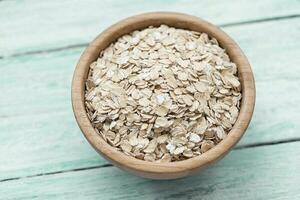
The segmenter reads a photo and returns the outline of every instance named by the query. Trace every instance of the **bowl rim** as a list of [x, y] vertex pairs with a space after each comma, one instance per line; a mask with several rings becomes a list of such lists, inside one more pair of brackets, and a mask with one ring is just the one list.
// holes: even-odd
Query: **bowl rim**
[[[73, 75], [71, 94], [72, 104], [73, 111], [77, 122], [82, 132], [90, 144], [103, 156], [114, 164], [128, 171], [134, 172], [142, 176], [150, 178], [164, 176], [168, 178], [176, 176], [181, 177], [203, 168], [226, 155], [241, 138], [249, 125], [254, 110], [255, 100], [255, 86], [254, 79], [250, 64], [242, 51], [236, 43], [224, 32], [216, 26], [197, 17], [185, 14], [172, 12], [151, 12], [130, 17], [122, 20], [106, 29], [95, 38], [89, 45], [82, 54], [79, 60]], [[117, 38], [134, 30], [142, 29], [151, 25], [155, 26], [162, 24], [166, 24], [170, 26], [192, 30], [198, 29], [217, 39], [220, 44], [226, 51], [230, 58], [238, 66], [238, 74], [242, 87], [242, 96], [240, 113], [232, 129], [228, 134], [229, 135], [213, 148], [205, 153], [198, 156], [181, 161], [166, 163], [151, 162], [137, 159], [117, 150], [106, 142], [97, 134], [88, 118], [84, 102], [85, 81], [87, 76], [87, 72], [91, 62], [96, 60], [94, 55], [99, 55], [100, 51], [106, 47]]]

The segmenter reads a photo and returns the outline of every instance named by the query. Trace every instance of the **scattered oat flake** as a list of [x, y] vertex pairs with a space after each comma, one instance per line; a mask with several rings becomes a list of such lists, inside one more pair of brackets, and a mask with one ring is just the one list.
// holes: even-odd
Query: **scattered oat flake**
[[170, 143], [166, 146], [166, 147], [168, 151], [172, 154], [173, 154], [176, 148], [176, 146]]
[[165, 163], [171, 162], [172, 156], [169, 154], [164, 154], [162, 158], [159, 160], [158, 161], [158, 162]]
[[153, 153], [149, 154], [145, 154], [144, 159], [146, 161], [150, 161], [151, 162], [155, 161], [156, 156], [154, 155], [156, 154]]
[[198, 135], [194, 133], [191, 133], [189, 137], [189, 140], [192, 142], [197, 143], [201, 141], [201, 137]]
[[157, 117], [156, 122], [155, 120], [155, 125], [154, 126], [158, 128], [160, 127], [164, 127], [168, 126], [169, 122], [167, 118], [163, 117]]
[[139, 104], [140, 105], [145, 107], [149, 105], [150, 105], [150, 101], [146, 98], [141, 98], [141, 100], [140, 98], [138, 102]]
[[157, 137], [157, 141], [160, 145], [161, 144], [165, 143], [168, 139], [168, 135], [166, 134], [162, 135], [161, 135]]
[[155, 150], [157, 146], [157, 140], [156, 139], [152, 139], [149, 143], [147, 147], [143, 150], [145, 153], [153, 153]]
[[209, 140], [210, 141], [204, 141], [201, 145], [201, 152], [204, 153], [209, 150], [215, 146], [213, 142]]
[[178, 75], [178, 79], [181, 80], [187, 80], [188, 78], [188, 74], [184, 73], [185, 72], [180, 72]]
[[155, 112], [157, 115], [162, 117], [167, 115], [167, 114], [169, 110], [169, 109], [164, 106], [158, 106], [155, 110]]
[[157, 95], [156, 98], [157, 104], [160, 105], [165, 101], [165, 97], [162, 95]]
[[175, 155], [178, 155], [184, 152], [185, 148], [184, 146], [180, 146], [182, 147], [178, 147], [174, 150], [173, 154]]
[[193, 97], [192, 97], [189, 95], [183, 95], [183, 101], [184, 101], [186, 105], [191, 106], [193, 103]]
[[122, 150], [125, 152], [130, 152], [132, 148], [132, 147], [129, 143], [125, 142], [122, 142], [124, 143], [120, 143], [122, 144], [120, 145]]

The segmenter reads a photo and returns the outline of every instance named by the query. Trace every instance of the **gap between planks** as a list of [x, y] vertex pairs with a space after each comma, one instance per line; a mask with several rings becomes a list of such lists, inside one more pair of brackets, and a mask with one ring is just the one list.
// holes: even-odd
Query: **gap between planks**
[[[107, 164], [99, 165], [87, 167], [79, 168], [64, 170], [42, 173], [26, 176], [22, 176], [18, 177], [8, 178], [0, 180], [0, 184], [3, 182], [12, 181], [29, 178], [33, 178], [36, 177], [53, 175], [58, 174], [73, 172], [79, 171], [83, 171], [95, 169], [110, 167], [114, 167], [115, 166], [109, 163]], [[244, 145], [234, 148], [233, 151], [236, 150], [240, 150], [250, 148], [254, 148], [258, 147], [274, 145], [278, 145], [287, 143], [300, 142], [300, 138], [291, 138], [293, 139], [281, 140], [269, 142], [264, 142], [252, 144]]]
[[[262, 23], [271, 21], [286, 20], [300, 17], [300, 14], [292, 14], [294, 15], [290, 15], [274, 17], [258, 19], [251, 20], [239, 22], [229, 23], [222, 24], [218, 25], [218, 26], [222, 28], [225, 27], [230, 27], [246, 25], [258, 23]], [[80, 44], [76, 44], [65, 46], [49, 49], [33, 51], [29, 51], [20, 53], [13, 54], [6, 56], [1, 56], [0, 54], [0, 59], [3, 59], [12, 57], [16, 57], [26, 55], [31, 55], [47, 53], [61, 51], [68, 49], [71, 49], [84, 47], [88, 45], [88, 43], [78, 43]], [[0, 0], [1, 3], [2, 0]]]

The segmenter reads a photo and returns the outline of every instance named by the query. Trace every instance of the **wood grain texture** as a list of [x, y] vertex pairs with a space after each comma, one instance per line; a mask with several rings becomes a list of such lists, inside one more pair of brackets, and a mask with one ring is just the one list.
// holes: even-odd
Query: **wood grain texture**
[[144, 12], [157, 11], [172, 11], [183, 12], [197, 16], [217, 24], [225, 24], [283, 16], [299, 14], [300, 4], [298, 0], [289, 0], [288, 3], [284, 0], [266, 0], [262, 1], [234, 0], [229, 1], [211, 0], [191, 0], [187, 1], [183, 0], [168, 0], [164, 1], [158, 0], [144, 1], [138, 0], [117, 0], [111, 1], [107, 0], [76, 1], [72, 0], [66, 1], [55, 0], [49, 1], [28, 0], [24, 1], [14, 0], [0, 2], [0, 7], [1, 11], [0, 15], [1, 29], [0, 36], [1, 40], [0, 51], [0, 56], [6, 56], [31, 51], [41, 51], [47, 49], [52, 49], [86, 43], [90, 41], [100, 32], [105, 28], [123, 18]]
[[[81, 56], [74, 72], [72, 84], [72, 105], [76, 120], [83, 133], [91, 145], [105, 158], [120, 168], [140, 176], [155, 179], [172, 179], [184, 177], [192, 174], [207, 167], [214, 162], [224, 157], [238, 142], [245, 132], [251, 120], [255, 103], [255, 83], [251, 67], [246, 57], [238, 45], [223, 31], [214, 25], [199, 18], [189, 15], [171, 12], [151, 12], [127, 18], [111, 26], [103, 32], [98, 35], [85, 50]], [[84, 94], [87, 76], [91, 65], [98, 57], [101, 51], [103, 50], [121, 36], [139, 30], [152, 26], [160, 26], [162, 23], [172, 27], [200, 32], [204, 32], [218, 41], [221, 47], [225, 49], [232, 62], [236, 63], [238, 70], [238, 74], [241, 85], [242, 95], [241, 106], [237, 120], [225, 139], [224, 139], [217, 145], [206, 153], [199, 156], [178, 162], [163, 163], [140, 160], [127, 155], [108, 144], [95, 130], [91, 123], [86, 111]]]
[[86, 200], [99, 199], [142, 199], [146, 200], [159, 199], [174, 200], [172, 199], [207, 200], [241, 199], [250, 200], [298, 200], [300, 197], [299, 188], [300, 168], [298, 167], [300, 163], [300, 146], [299, 142], [247, 149], [233, 151], [221, 161], [212, 167], [192, 177], [171, 181], [152, 181], [136, 177], [121, 171], [114, 167], [112, 167], [81, 171], [22, 179], [0, 183], [0, 192], [2, 199], [8, 200], [41, 199], [45, 200], [58, 199]]
[[0, 83], [0, 88], [4, 93], [6, 98], [0, 98], [0, 144], [0, 179], [37, 174], [46, 172], [57, 171], [75, 168], [87, 167], [101, 164], [102, 159], [98, 155], [87, 143], [77, 126], [72, 112], [70, 95], [71, 83], [71, 79], [74, 67], [81, 52], [81, 48], [64, 52], [60, 52], [47, 55], [25, 56], [14, 59], [0, 60], [0, 71], [1, 76]]
[[[11, 58], [0, 60], [0, 90], [2, 91], [0, 101], [0, 142], [0, 179], [78, 168], [103, 164], [103, 159], [94, 152], [84, 139], [73, 118], [70, 102], [70, 95], [71, 79], [73, 71], [82, 49], [81, 48], [46, 54], [21, 56], [17, 58]], [[299, 19], [276, 21], [223, 29], [228, 33], [238, 42], [250, 60], [255, 74], [257, 86], [257, 101], [253, 119], [247, 132], [238, 146], [251, 144], [289, 139], [299, 137], [300, 121], [299, 105], [300, 97], [299, 93], [300, 73], [299, 43], [300, 27]]]

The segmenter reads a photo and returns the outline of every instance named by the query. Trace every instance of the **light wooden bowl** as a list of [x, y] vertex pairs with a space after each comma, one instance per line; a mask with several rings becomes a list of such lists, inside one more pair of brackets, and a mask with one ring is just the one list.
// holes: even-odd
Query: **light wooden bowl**
[[[75, 70], [72, 85], [72, 101], [73, 109], [78, 125], [89, 142], [100, 154], [115, 165], [125, 170], [144, 177], [155, 179], [172, 179], [187, 176], [206, 167], [210, 164], [226, 155], [240, 139], [246, 130], [251, 119], [254, 108], [255, 100], [255, 86], [250, 64], [240, 48], [229, 36], [217, 27], [205, 21], [193, 16], [177, 13], [161, 12], [143, 14], [125, 19], [113, 25], [97, 36], [95, 40], [91, 42], [82, 55]], [[226, 138], [213, 148], [207, 152], [199, 156], [182, 161], [167, 163], [159, 163], [144, 161], [128, 156], [112, 147], [101, 138], [95, 131], [87, 115], [84, 103], [85, 99], [84, 95], [85, 87], [85, 83], [88, 73], [90, 64], [98, 58], [100, 52], [122, 35], [127, 34], [135, 30], [145, 29], [149, 26], [158, 26], [164, 24], [174, 27], [186, 29], [200, 32], [204, 32], [217, 39], [222, 47], [225, 48], [232, 61], [237, 64], [238, 72], [242, 87], [242, 98], [240, 114], [234, 126]]]

